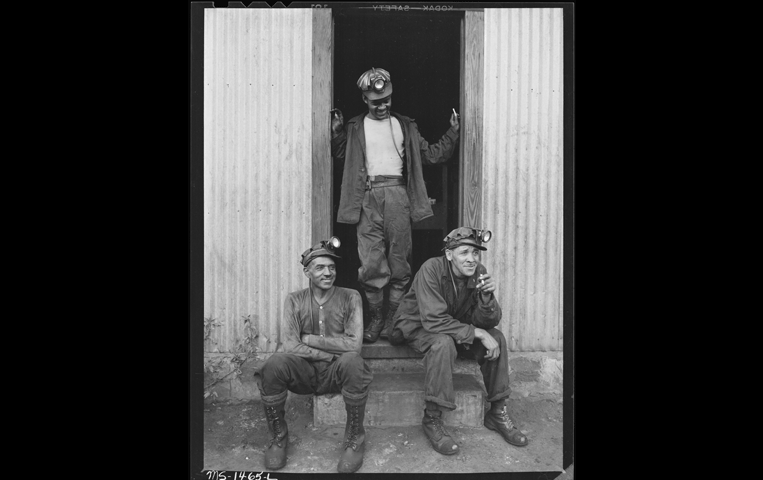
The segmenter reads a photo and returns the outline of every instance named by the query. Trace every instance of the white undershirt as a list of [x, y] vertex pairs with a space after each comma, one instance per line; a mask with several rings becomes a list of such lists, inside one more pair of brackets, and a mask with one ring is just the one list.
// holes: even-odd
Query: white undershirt
[[[368, 175], [373, 176], [379, 175], [402, 176], [402, 161], [399, 155], [404, 155], [403, 134], [400, 123], [396, 118], [392, 117], [382, 120], [376, 120], [366, 116], [364, 120], [364, 124], [366, 147], [366, 152], [368, 160]], [[390, 118], [392, 122], [392, 129], [390, 129]], [[394, 131], [394, 145], [392, 139]]]

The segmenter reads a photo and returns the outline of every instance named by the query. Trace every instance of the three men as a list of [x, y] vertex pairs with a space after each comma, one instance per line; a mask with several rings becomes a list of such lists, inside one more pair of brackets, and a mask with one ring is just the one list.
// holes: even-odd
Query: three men
[[336, 276], [335, 259], [341, 258], [334, 252], [340, 243], [334, 236], [329, 241], [323, 241], [304, 252], [301, 259], [304, 273], [311, 283], [308, 288], [288, 294], [285, 302], [283, 322], [284, 353], [274, 353], [261, 368], [261, 398], [264, 406], [270, 437], [265, 454], [265, 467], [269, 470], [277, 470], [285, 466], [288, 441], [288, 428], [284, 416], [284, 407], [289, 391], [300, 394], [342, 393], [347, 414], [343, 451], [336, 469], [341, 473], [356, 472], [362, 464], [365, 445], [365, 431], [363, 425], [368, 389], [373, 373], [360, 355], [363, 327], [362, 300], [358, 291], [333, 286]]
[[[388, 336], [394, 314], [398, 307], [411, 276], [410, 258], [412, 246], [411, 223], [433, 216], [423, 178], [422, 165], [442, 163], [451, 158], [458, 139], [459, 123], [455, 111], [450, 118], [450, 128], [436, 144], [429, 144], [421, 135], [413, 119], [391, 111], [393, 88], [389, 72], [380, 68], [372, 68], [361, 75], [357, 82], [368, 111], [350, 119], [343, 128], [343, 114], [337, 109], [332, 110], [332, 155], [343, 170], [340, 201], [337, 223], [357, 224], [358, 253], [361, 265], [358, 271], [358, 278], [369, 304], [369, 324], [364, 331], [363, 340], [372, 343]], [[389, 286], [387, 312], [383, 317], [384, 289]]]
[[[496, 283], [479, 260], [490, 232], [464, 227], [452, 230], [445, 239], [444, 255], [425, 261], [406, 295], [404, 290], [410, 279], [411, 223], [433, 216], [422, 174], [422, 165], [444, 162], [451, 157], [458, 139], [459, 123], [455, 111], [450, 120], [451, 127], [436, 145], [422, 138], [414, 120], [391, 111], [392, 82], [388, 71], [375, 67], [360, 76], [357, 83], [368, 111], [349, 120], [344, 127], [341, 111], [332, 110], [332, 156], [344, 165], [338, 223], [357, 224], [358, 250], [361, 263], [357, 277], [369, 301], [369, 324], [364, 332], [362, 299], [357, 291], [334, 286], [338, 241], [335, 236], [303, 252], [301, 262], [310, 286], [287, 295], [284, 311], [284, 353], [274, 353], [260, 370], [262, 398], [270, 435], [265, 455], [265, 467], [270, 471], [285, 467], [289, 433], [283, 413], [288, 391], [300, 394], [342, 393], [347, 414], [343, 451], [336, 470], [343, 473], [355, 472], [362, 466], [365, 444], [364, 416], [368, 391], [373, 375], [360, 354], [363, 341], [374, 342], [381, 336], [394, 344], [406, 343], [425, 356], [425, 409], [422, 426], [435, 451], [450, 456], [460, 450], [443, 425], [442, 410], [456, 409], [452, 372], [457, 356], [478, 361], [491, 407], [484, 419], [484, 426], [500, 433], [507, 443], [525, 447], [529, 440], [513, 424], [506, 411], [506, 399], [510, 396], [507, 345], [504, 335], [496, 328], [503, 314], [494, 294]], [[388, 309], [383, 317], [384, 289], [389, 286]]]
[[484, 426], [500, 433], [507, 443], [517, 446], [528, 445], [527, 437], [514, 426], [506, 411], [505, 401], [510, 396], [507, 345], [504, 335], [496, 328], [501, 319], [502, 311], [493, 293], [496, 287], [495, 281], [480, 262], [480, 252], [487, 249], [482, 245], [490, 239], [490, 232], [462, 226], [452, 231], [445, 237], [444, 256], [432, 258], [423, 263], [394, 317], [394, 326], [389, 338], [391, 344], [406, 343], [418, 352], [424, 354], [425, 374], [425, 410], [422, 423], [424, 431], [436, 452], [447, 455], [458, 453], [459, 448], [443, 425], [442, 410], [456, 409], [453, 381], [453, 369], [456, 357], [475, 359], [479, 363], [491, 407], [484, 419]]

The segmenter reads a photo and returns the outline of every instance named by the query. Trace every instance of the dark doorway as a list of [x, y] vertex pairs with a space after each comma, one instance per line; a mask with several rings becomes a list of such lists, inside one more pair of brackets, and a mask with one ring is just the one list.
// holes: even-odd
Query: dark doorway
[[[460, 113], [461, 24], [463, 17], [462, 12], [430, 12], [374, 11], [370, 8], [364, 11], [335, 10], [334, 21], [334, 53], [333, 64], [334, 106], [342, 111], [346, 121], [368, 110], [355, 83], [361, 74], [372, 67], [382, 68], [390, 72], [394, 88], [392, 110], [415, 120], [424, 139], [435, 144], [450, 127], [449, 120], [453, 108]], [[423, 167], [428, 196], [435, 201], [432, 206], [435, 216], [413, 224], [412, 267], [412, 278], [426, 259], [441, 255], [442, 241], [447, 233], [458, 226], [459, 209], [458, 200], [460, 144], [447, 164]], [[340, 196], [342, 170], [334, 169], [333, 231], [342, 241], [341, 249], [343, 258], [336, 281], [336, 285], [361, 290], [357, 280], [359, 264], [355, 226], [336, 222]]]

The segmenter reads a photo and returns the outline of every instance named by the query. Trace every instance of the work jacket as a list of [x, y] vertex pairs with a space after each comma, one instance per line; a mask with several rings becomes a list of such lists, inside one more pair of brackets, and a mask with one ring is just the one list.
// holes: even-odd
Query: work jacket
[[[433, 212], [431, 207], [423, 178], [422, 164], [432, 165], [450, 160], [458, 139], [458, 132], [451, 126], [438, 143], [430, 145], [420, 134], [414, 119], [390, 111], [389, 113], [400, 121], [404, 137], [405, 161], [403, 171], [407, 179], [407, 191], [411, 209], [411, 221], [416, 222], [432, 216]], [[340, 202], [337, 218], [338, 223], [354, 224], [358, 223], [363, 199], [365, 194], [367, 174], [365, 137], [363, 120], [368, 113], [363, 113], [349, 120], [342, 131], [331, 142], [332, 155], [341, 169], [343, 163], [343, 173]]]
[[394, 328], [399, 328], [406, 339], [418, 328], [424, 328], [427, 332], [448, 334], [458, 343], [474, 343], [474, 327], [488, 329], [496, 327], [501, 320], [502, 311], [492, 292], [488, 302], [483, 303], [480, 292], [476, 289], [479, 275], [487, 273], [486, 269], [479, 261], [475, 272], [467, 281], [464, 288], [457, 294], [454, 288], [454, 282], [451, 278], [450, 263], [445, 256], [429, 258], [423, 264], [415, 276], [410, 289], [404, 296], [394, 317]]

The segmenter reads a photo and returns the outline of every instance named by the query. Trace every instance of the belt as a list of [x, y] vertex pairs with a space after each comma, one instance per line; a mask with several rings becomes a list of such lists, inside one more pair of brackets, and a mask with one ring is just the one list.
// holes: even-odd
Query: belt
[[375, 176], [368, 176], [366, 180], [366, 190], [370, 190], [372, 188], [384, 187], [402, 185], [406, 185], [405, 181], [403, 177], [388, 177], [380, 175]]

